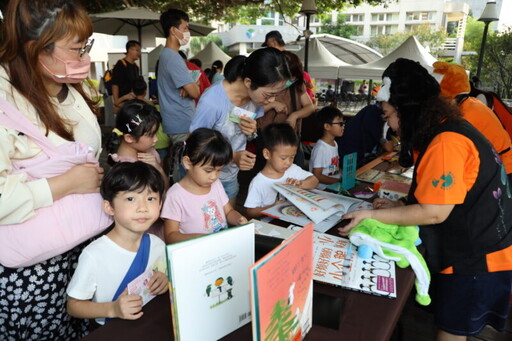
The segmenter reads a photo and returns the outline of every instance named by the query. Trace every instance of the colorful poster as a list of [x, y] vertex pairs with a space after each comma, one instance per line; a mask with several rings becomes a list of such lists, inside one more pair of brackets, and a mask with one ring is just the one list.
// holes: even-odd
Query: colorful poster
[[313, 237], [312, 223], [294, 234], [266, 256], [259, 260], [251, 269], [251, 305], [253, 317], [253, 340], [302, 340], [312, 325], [312, 303]]

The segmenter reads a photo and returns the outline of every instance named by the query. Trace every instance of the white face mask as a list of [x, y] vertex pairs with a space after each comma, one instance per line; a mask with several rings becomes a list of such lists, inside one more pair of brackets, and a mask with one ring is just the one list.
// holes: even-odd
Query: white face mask
[[175, 35], [179, 42], [180, 46], [184, 46], [188, 44], [190, 42], [191, 36], [190, 32], [183, 32], [179, 30], [178, 31], [182, 34], [183, 38], [181, 39], [179, 38]]

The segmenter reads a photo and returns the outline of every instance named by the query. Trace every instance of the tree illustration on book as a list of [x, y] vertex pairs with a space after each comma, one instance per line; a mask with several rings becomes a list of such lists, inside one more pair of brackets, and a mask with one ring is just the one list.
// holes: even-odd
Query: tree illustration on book
[[[299, 322], [294, 315], [291, 310], [291, 305], [289, 305], [286, 299], [279, 299], [274, 306], [271, 317], [270, 323], [265, 330], [266, 334], [265, 341], [270, 340], [277, 340], [282, 341], [295, 339], [295, 335], [291, 334], [296, 330]], [[300, 341], [301, 330], [295, 333], [298, 334]]]
[[206, 295], [208, 297], [215, 300], [215, 303], [210, 306], [210, 308], [214, 308], [227, 301], [233, 298], [233, 287], [234, 281], [231, 275], [226, 278], [222, 277], [218, 277], [214, 282], [207, 285], [205, 289]]

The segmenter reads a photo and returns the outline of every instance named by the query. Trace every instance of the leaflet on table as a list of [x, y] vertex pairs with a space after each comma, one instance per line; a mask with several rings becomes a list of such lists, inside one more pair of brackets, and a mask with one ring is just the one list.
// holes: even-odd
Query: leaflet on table
[[194, 83], [198, 81], [201, 75], [201, 71], [199, 70], [190, 70], [190, 74], [192, 78]]
[[135, 294], [140, 295], [143, 301], [142, 306], [143, 306], [153, 299], [155, 296], [150, 293], [149, 286], [149, 282], [154, 273], [157, 271], [167, 274], [166, 267], [166, 262], [164, 257], [159, 257], [151, 267], [146, 271], [140, 275], [127, 285], [128, 295]]
[[319, 193], [315, 193], [314, 190], [310, 190], [302, 189], [298, 187], [288, 184], [276, 183], [274, 185], [275, 189], [282, 193], [284, 192], [281, 189], [287, 190], [286, 191], [296, 195], [316, 206], [326, 210], [336, 205], [336, 203], [328, 199], [323, 195], [322, 196], [323, 190]]
[[293, 230], [272, 224], [258, 220], [253, 219], [248, 222], [256, 224], [254, 230], [256, 234], [259, 234], [282, 239], [286, 239], [295, 234]]
[[[292, 223], [296, 225], [303, 226], [313, 222], [294, 205], [287, 201], [285, 202], [271, 207], [263, 211], [261, 213], [274, 218], [282, 220]], [[332, 215], [325, 220], [317, 224], [314, 224], [314, 231], [324, 232], [328, 230], [341, 220], [342, 213], [337, 213]]]
[[357, 247], [350, 243], [348, 239], [316, 232], [313, 237], [314, 241], [314, 262], [313, 279], [317, 281], [326, 283], [370, 294], [392, 298], [396, 298], [396, 280], [395, 265], [394, 261], [383, 259], [374, 253], [370, 259], [365, 260], [359, 257], [357, 253]]
[[313, 230], [311, 224], [296, 232], [289, 238], [257, 262], [250, 270], [251, 294], [251, 303], [253, 322], [253, 340], [303, 340], [312, 325], [313, 280], [312, 276], [313, 262]]
[[232, 228], [186, 241], [166, 246], [171, 296], [171, 304], [173, 319], [174, 332], [176, 340], [214, 340], [219, 339], [250, 322], [250, 286], [247, 271], [254, 263], [254, 223]]
[[370, 169], [362, 173], [357, 176], [357, 180], [372, 183], [382, 182], [389, 181], [395, 181], [405, 183], [411, 185], [412, 179], [406, 176], [399, 174], [395, 174], [387, 172], [377, 170], [373, 169]]
[[240, 123], [240, 119], [243, 117], [247, 117], [253, 119], [255, 119], [256, 115], [256, 113], [247, 110], [236, 106], [235, 107], [234, 106], [229, 114], [229, 120], [235, 123]]

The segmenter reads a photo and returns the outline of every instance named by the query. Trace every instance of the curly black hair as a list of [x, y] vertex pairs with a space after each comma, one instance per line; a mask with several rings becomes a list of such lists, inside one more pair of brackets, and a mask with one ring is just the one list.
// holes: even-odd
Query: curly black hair
[[391, 82], [389, 103], [394, 106], [397, 110], [400, 121], [400, 138], [402, 146], [400, 154], [400, 164], [405, 167], [413, 166], [412, 150], [424, 151], [437, 132], [438, 127], [442, 123], [461, 119], [461, 114], [455, 104], [440, 96], [441, 91], [438, 82], [429, 73], [426, 69], [417, 62], [403, 58], [399, 58], [388, 66], [382, 77], [389, 77]]

